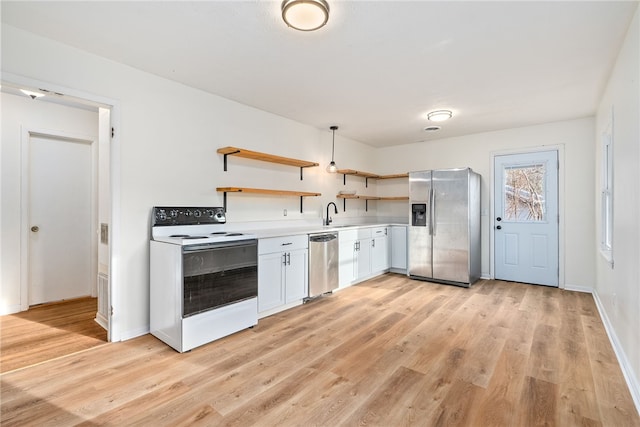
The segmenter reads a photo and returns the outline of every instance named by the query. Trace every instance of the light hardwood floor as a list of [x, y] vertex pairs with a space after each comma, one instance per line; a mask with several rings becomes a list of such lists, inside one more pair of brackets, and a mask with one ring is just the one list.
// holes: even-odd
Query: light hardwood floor
[[640, 420], [590, 294], [498, 281], [481, 281], [467, 289], [410, 280], [400, 275], [388, 274], [260, 321], [257, 326], [181, 355], [149, 335], [119, 343], [111, 344], [1, 375], [1, 425], [124, 425], [345, 426], [368, 425], [391, 426], [411, 425], [422, 426], [640, 426]]
[[97, 299], [87, 297], [36, 306], [26, 311], [10, 315], [0, 316], [0, 372], [5, 372], [42, 362], [100, 345], [105, 344], [107, 340], [107, 332], [94, 321], [97, 310]]

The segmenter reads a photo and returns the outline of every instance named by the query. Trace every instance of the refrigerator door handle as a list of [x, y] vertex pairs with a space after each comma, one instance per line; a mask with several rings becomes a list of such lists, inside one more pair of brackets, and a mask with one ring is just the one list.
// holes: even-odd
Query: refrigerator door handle
[[436, 222], [435, 221], [435, 191], [432, 187], [430, 190], [430, 225], [429, 223], [430, 229], [430, 235], [435, 236], [436, 231], [435, 226]]

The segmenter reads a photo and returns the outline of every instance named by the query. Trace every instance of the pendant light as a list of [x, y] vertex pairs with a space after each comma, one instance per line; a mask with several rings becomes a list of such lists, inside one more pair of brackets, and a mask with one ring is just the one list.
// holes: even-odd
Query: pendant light
[[327, 166], [326, 171], [330, 173], [336, 173], [338, 169], [334, 160], [335, 140], [335, 132], [338, 128], [339, 127], [334, 125], [329, 128], [333, 131], [332, 153], [331, 161], [329, 165]]

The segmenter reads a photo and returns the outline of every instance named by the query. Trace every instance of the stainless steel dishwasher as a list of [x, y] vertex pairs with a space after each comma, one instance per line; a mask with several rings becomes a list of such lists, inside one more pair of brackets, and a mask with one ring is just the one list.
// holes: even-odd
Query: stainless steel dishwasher
[[339, 266], [338, 251], [339, 249], [337, 233], [309, 234], [309, 298], [311, 298], [330, 292], [338, 287], [338, 270]]

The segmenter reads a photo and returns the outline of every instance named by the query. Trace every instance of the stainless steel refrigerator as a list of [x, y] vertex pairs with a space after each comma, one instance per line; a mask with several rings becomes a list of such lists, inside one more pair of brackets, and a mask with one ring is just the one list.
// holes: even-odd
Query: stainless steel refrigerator
[[410, 214], [408, 232], [408, 275], [412, 278], [439, 282], [468, 287], [480, 277], [480, 175], [467, 168], [409, 172]]

